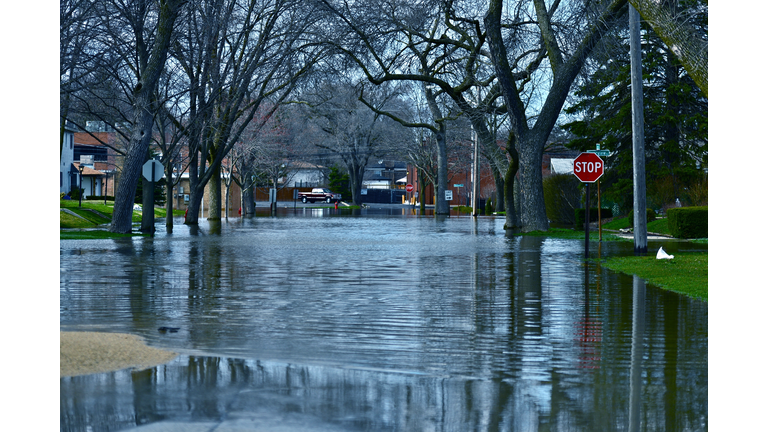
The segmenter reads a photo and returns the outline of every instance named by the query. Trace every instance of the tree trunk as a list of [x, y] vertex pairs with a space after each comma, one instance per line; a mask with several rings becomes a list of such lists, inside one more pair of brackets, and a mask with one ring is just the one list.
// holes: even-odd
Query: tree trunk
[[[547, 231], [549, 227], [544, 202], [542, 171], [541, 167], [545, 140], [537, 139], [536, 135], [529, 133], [524, 139], [520, 146], [520, 155], [521, 187], [522, 194], [520, 203], [522, 227], [524, 232], [539, 231]], [[507, 207], [507, 215], [511, 208], [515, 208], [512, 202]]]
[[253, 186], [248, 186], [244, 192], [242, 201], [243, 205], [242, 207], [243, 215], [251, 214], [251, 215], [255, 213], [255, 205], [253, 191]]
[[134, 128], [130, 139], [128, 152], [125, 158], [121, 177], [115, 192], [115, 202], [110, 231], [117, 233], [130, 233], [132, 229], [133, 206], [139, 179], [141, 175], [142, 167], [146, 160], [153, 124], [151, 104], [151, 96], [149, 91], [142, 91], [136, 97], [134, 103]]
[[496, 187], [496, 199], [494, 204], [496, 212], [500, 212], [505, 211], [505, 186], [506, 178], [503, 178], [498, 170], [494, 168], [493, 172], [494, 180]]
[[507, 144], [507, 150], [510, 156], [509, 165], [504, 180], [503, 192], [505, 197], [506, 207], [505, 229], [512, 230], [520, 228], [520, 225], [515, 206], [514, 192], [515, 190], [514, 186], [515, 178], [519, 169], [519, 162], [520, 158], [515, 145], [514, 135], [511, 132]]
[[362, 167], [357, 166], [355, 163], [348, 163], [347, 167], [350, 178], [350, 190], [352, 194], [353, 200], [353, 204], [360, 206], [362, 205], [362, 195], [361, 193], [364, 169], [364, 166]]
[[209, 197], [208, 220], [221, 221], [221, 209], [222, 205], [221, 200], [221, 168], [220, 164], [216, 164], [216, 166], [211, 167], [213, 173], [208, 183], [209, 185]]

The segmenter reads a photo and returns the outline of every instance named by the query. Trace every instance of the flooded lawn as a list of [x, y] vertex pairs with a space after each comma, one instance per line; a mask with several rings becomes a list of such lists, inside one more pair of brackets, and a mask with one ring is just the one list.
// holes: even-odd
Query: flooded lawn
[[[612, 273], [595, 262], [583, 263], [583, 241], [504, 236], [503, 219], [458, 217], [419, 217], [400, 211], [342, 213], [331, 210], [290, 210], [273, 217], [234, 219], [217, 226], [202, 221], [198, 230], [177, 224], [169, 235], [159, 223], [155, 238], [60, 242], [60, 329], [130, 333], [143, 337], [149, 345], [181, 353], [173, 362], [143, 371], [121, 371], [61, 379], [61, 431], [122, 430], [150, 424], [194, 423], [203, 426], [267, 430], [278, 425], [289, 430], [444, 431], [570, 431], [574, 430], [689, 431], [708, 430], [707, 304], [659, 290], [629, 276]], [[601, 256], [633, 254], [631, 242], [602, 243]], [[667, 252], [707, 247], [683, 242], [664, 242]], [[180, 328], [178, 332], [159, 332], [163, 326]], [[597, 243], [589, 247], [597, 259]]]

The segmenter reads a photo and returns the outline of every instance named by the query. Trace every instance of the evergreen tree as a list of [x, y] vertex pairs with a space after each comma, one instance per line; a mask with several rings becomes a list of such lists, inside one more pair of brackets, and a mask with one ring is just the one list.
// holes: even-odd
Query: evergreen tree
[[[674, 204], [677, 197], [688, 204], [700, 204], [700, 199], [687, 192], [706, 180], [703, 170], [707, 162], [707, 100], [675, 56], [646, 23], [642, 23], [643, 35], [644, 116], [645, 124], [646, 170], [648, 205], [655, 209]], [[605, 159], [608, 169], [601, 181], [605, 198], [618, 204], [620, 213], [625, 213], [632, 208], [632, 146], [630, 68], [628, 37], [625, 30], [608, 43], [602, 59], [597, 59], [598, 67], [575, 91], [577, 102], [565, 110], [579, 119], [563, 126], [576, 136], [568, 146], [581, 151], [595, 148], [596, 143], [613, 154]], [[696, 7], [702, 0], [681, 1], [679, 7]], [[706, 30], [706, 16], [697, 24]]]
[[331, 168], [329, 175], [329, 187], [333, 192], [342, 194], [342, 200], [348, 201], [352, 200], [352, 193], [350, 187], [349, 173], [340, 173], [339, 169], [335, 166]]

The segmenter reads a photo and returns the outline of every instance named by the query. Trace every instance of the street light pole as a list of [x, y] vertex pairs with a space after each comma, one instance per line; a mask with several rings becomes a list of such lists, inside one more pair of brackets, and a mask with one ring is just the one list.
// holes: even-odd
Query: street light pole
[[82, 207], [82, 197], [83, 193], [82, 186], [82, 180], [84, 167], [82, 164], [78, 166], [79, 172], [79, 179], [78, 177], [79, 183], [78, 189], [79, 203], [79, 207]]

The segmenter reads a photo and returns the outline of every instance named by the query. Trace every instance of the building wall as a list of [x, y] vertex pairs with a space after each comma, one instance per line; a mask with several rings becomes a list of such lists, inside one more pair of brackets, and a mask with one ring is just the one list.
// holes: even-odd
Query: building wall
[[74, 136], [72, 131], [65, 131], [64, 136], [64, 140], [60, 162], [60, 193], [65, 193], [70, 192], [72, 188], [70, 171], [73, 163], [74, 147]]
[[296, 172], [290, 180], [287, 185], [287, 187], [311, 187], [314, 185], [320, 185], [324, 181], [324, 177], [322, 172], [318, 169], [301, 169]]
[[[189, 178], [183, 178], [173, 190], [173, 205], [174, 209], [187, 211], [189, 203], [190, 195]], [[231, 218], [239, 215], [241, 204], [241, 188], [233, 182], [230, 186], [230, 192], [228, 214]], [[210, 182], [206, 186], [202, 202], [201, 209], [202, 213], [201, 217], [207, 218], [209, 214], [210, 199], [209, 195], [210, 189]], [[222, 179], [221, 186], [221, 214], [224, 218], [226, 202], [226, 186]]]
[[102, 180], [100, 177], [90, 176], [83, 176], [82, 182], [83, 194], [83, 198], [87, 199], [92, 196], [100, 196], [102, 189]]
[[[452, 191], [453, 199], [448, 203], [451, 205], [471, 205], [472, 181], [471, 170], [454, 169], [449, 170], [447, 189]], [[421, 191], [418, 183], [417, 168], [409, 166], [407, 177], [408, 183], [414, 185], [414, 191], [406, 195], [408, 200], [417, 196], [419, 197], [416, 202], [420, 202], [423, 196], [426, 205], [435, 205], [435, 189], [433, 185], [427, 184], [424, 191]], [[486, 166], [479, 170], [478, 197], [481, 200], [489, 198], [492, 193], [495, 193], [495, 183], [489, 167]], [[460, 187], [454, 185], [464, 185]]]

